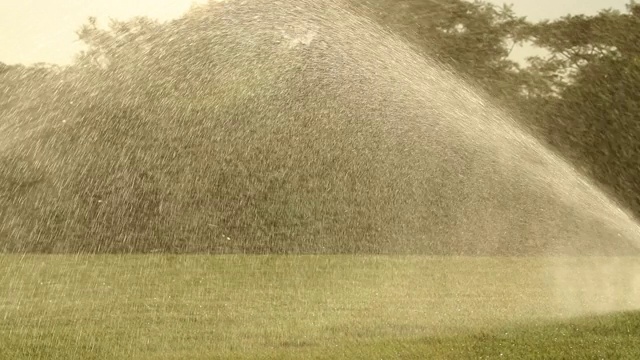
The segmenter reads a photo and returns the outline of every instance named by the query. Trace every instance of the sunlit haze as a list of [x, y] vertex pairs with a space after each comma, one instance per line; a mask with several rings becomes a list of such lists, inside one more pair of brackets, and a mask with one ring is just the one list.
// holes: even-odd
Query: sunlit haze
[[[0, 360], [63, 359], [387, 359], [640, 359], [640, 40], [640, 4], [624, 7], [629, 0], [513, 0], [514, 14], [475, 0], [0, 0]], [[508, 53], [517, 34], [531, 42]], [[600, 12], [614, 7], [622, 12]]]
[[[75, 53], [82, 49], [82, 45], [78, 42], [75, 32], [90, 16], [95, 16], [102, 24], [106, 24], [109, 18], [124, 19], [136, 16], [147, 16], [163, 20], [174, 18], [187, 11], [193, 3], [201, 3], [207, 0], [55, 0], [0, 0], [0, 62], [11, 64], [16, 63], [34, 63], [41, 62], [67, 64], [71, 62]], [[515, 0], [506, 2], [513, 4], [515, 10], [519, 15], [526, 16], [531, 20], [554, 18], [570, 13], [581, 13], [592, 14], [603, 8], [623, 9], [628, 0], [576, 0], [572, 1], [542, 0]], [[515, 49], [514, 57], [521, 58], [530, 54], [532, 49]], [[491, 0], [497, 4], [504, 4], [502, 0]]]
[[62, 64], [70, 63], [73, 59], [73, 55], [82, 49], [82, 44], [77, 41], [76, 30], [91, 16], [97, 17], [100, 23], [104, 25], [108, 23], [109, 18], [120, 19], [126, 19], [136, 16], [146, 16], [162, 20], [166, 20], [177, 17], [187, 11], [192, 4], [205, 2], [205, 0], [60, 0], [53, 1], [49, 0], [0, 0], [0, 37], [3, 41], [0, 47], [0, 61], [7, 63], [31, 63], [42, 62]]

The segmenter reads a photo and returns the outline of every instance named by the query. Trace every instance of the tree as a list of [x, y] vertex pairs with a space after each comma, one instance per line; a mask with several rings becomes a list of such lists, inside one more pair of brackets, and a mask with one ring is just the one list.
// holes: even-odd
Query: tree
[[537, 97], [544, 110], [540, 115], [546, 137], [551, 144], [570, 157], [638, 214], [640, 214], [640, 136], [640, 31], [640, 6], [630, 3], [627, 13], [605, 10], [594, 16], [567, 16], [555, 21], [543, 21], [529, 29], [535, 44], [549, 50], [551, 54], [548, 59], [534, 59], [532, 71], [540, 79], [548, 79]]
[[518, 65], [508, 58], [513, 47], [523, 42], [527, 36], [523, 31], [527, 24], [524, 18], [516, 16], [511, 7], [506, 5], [499, 7], [485, 1], [413, 0], [389, 1], [384, 0], [359, 2], [355, 6], [365, 10], [367, 14], [396, 33], [402, 34], [429, 56], [433, 57], [446, 64], [454, 67], [456, 71], [477, 82], [492, 94], [502, 97], [512, 95], [517, 84], [517, 76]]
[[[576, 210], [541, 190], [516, 160], [532, 155], [512, 141], [504, 145], [515, 152], [496, 155], [484, 137], [472, 139], [461, 124], [476, 116], [489, 122], [494, 116], [485, 105], [471, 100], [456, 81], [433, 82], [419, 55], [401, 41], [387, 37], [378, 27], [336, 5], [322, 2], [283, 3], [275, 9], [269, 0], [245, 2], [210, 2], [173, 21], [159, 24], [142, 19], [113, 23], [104, 31], [91, 20], [78, 34], [90, 46], [62, 77], [77, 90], [61, 95], [63, 121], [40, 126], [5, 152], [0, 166], [19, 176], [13, 183], [22, 184], [21, 192], [0, 189], [0, 209], [12, 209], [1, 214], [3, 247], [10, 250], [126, 252], [130, 251], [299, 252], [397, 252], [443, 254], [527, 254], [547, 251], [555, 238], [566, 242], [594, 234], [583, 225], [599, 220], [573, 215]], [[493, 7], [476, 4], [434, 2], [440, 11], [455, 14], [442, 24], [436, 16], [420, 22], [423, 48], [436, 47], [441, 58], [477, 77], [479, 83], [509, 79], [506, 40], [519, 25], [500, 20]], [[568, 219], [577, 226], [557, 226], [558, 219]], [[488, 125], [487, 138], [501, 136]], [[474, 47], [477, 57], [458, 44]]]

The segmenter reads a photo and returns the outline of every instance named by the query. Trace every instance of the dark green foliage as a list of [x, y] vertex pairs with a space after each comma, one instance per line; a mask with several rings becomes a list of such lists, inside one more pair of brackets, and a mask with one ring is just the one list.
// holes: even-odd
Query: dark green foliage
[[[569, 16], [556, 21], [539, 23], [530, 29], [537, 45], [548, 49], [553, 54], [548, 61], [536, 60], [536, 76], [553, 78], [557, 97], [552, 97], [533, 99], [539, 106], [537, 118], [547, 140], [581, 167], [635, 213], [640, 214], [640, 102], [640, 19], [637, 15], [637, 5], [631, 5], [628, 13], [604, 11], [595, 16]], [[544, 93], [549, 94], [553, 89], [547, 89]]]
[[499, 99], [513, 99], [517, 92], [519, 83], [518, 64], [508, 58], [514, 46], [525, 40], [528, 36], [526, 32], [527, 23], [524, 18], [516, 16], [510, 6], [499, 7], [483, 1], [439, 0], [369, 0], [367, 1], [351, 1], [353, 7], [394, 33], [400, 34], [421, 51], [451, 67], [468, 80], [474, 82], [488, 92]]
[[[140, 18], [125, 22], [115, 21], [104, 31], [92, 20], [77, 33], [89, 46], [69, 69], [22, 69], [6, 71], [8, 99], [1, 110], [7, 117], [0, 145], [5, 151], [0, 159], [2, 246], [7, 251], [188, 252], [399, 252], [497, 254], [530, 254], [561, 247], [582, 252], [629, 252], [632, 244], [608, 245], [609, 233], [598, 230], [598, 221], [572, 218], [575, 212], [524, 174], [528, 149], [515, 149], [512, 163], [500, 163], [498, 154], [465, 139], [452, 123], [460, 120], [438, 102], [440, 92], [456, 92], [445, 86], [422, 93], [406, 87], [411, 77], [375, 57], [383, 45], [391, 61], [399, 61], [389, 40], [353, 33], [352, 29], [371, 24], [307, 4], [311, 12], [335, 18], [335, 23], [319, 21], [319, 33], [310, 47], [288, 45], [284, 36], [297, 36], [295, 27], [274, 31], [274, 27], [305, 18], [298, 7], [251, 16], [252, 6], [211, 2], [166, 25]], [[488, 88], [512, 97], [524, 79], [539, 85], [539, 76], [520, 76], [514, 63], [507, 60], [509, 44], [522, 40], [528, 28], [507, 8], [500, 10], [480, 2], [407, 2], [392, 18], [378, 17], [390, 4], [383, 2], [368, 9], [373, 19], [406, 36], [414, 44]], [[598, 237], [598, 242], [579, 241], [577, 248], [566, 236], [577, 231]], [[542, 96], [530, 99], [553, 109], [552, 101]], [[408, 16], [415, 11], [425, 18]]]

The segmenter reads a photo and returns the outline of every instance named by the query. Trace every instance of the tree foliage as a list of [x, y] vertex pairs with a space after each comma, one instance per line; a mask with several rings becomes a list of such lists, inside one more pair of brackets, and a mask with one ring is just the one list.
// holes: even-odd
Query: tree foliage
[[355, 6], [395, 33], [401, 34], [425, 53], [454, 68], [469, 79], [477, 82], [494, 95], [505, 96], [513, 93], [517, 85], [517, 72], [519, 65], [508, 57], [514, 47], [527, 39], [528, 35], [525, 30], [528, 24], [523, 17], [517, 17], [511, 7], [506, 5], [499, 7], [485, 1], [443, 0], [403, 0], [397, 1], [381, 0], [357, 1]]
[[[549, 205], [554, 198], [495, 176], [506, 168], [477, 166], [482, 154], [447, 143], [448, 135], [423, 113], [407, 114], [414, 94], [382, 85], [392, 77], [363, 44], [378, 46], [373, 39], [356, 33], [345, 39], [330, 35], [355, 25], [344, 19], [313, 33], [312, 21], [295, 6], [250, 17], [238, 4], [209, 2], [166, 24], [143, 18], [113, 21], [104, 29], [92, 18], [77, 33], [88, 48], [77, 56], [75, 64], [67, 69], [0, 67], [3, 115], [12, 121], [1, 123], [0, 145], [7, 149], [0, 158], [0, 206], [0, 231], [6, 250], [59, 251], [142, 251], [359, 252], [415, 251], [434, 253], [528, 253], [544, 251], [552, 239], [541, 239], [539, 227], [520, 215], [530, 212], [550, 224], [568, 214]], [[527, 111], [545, 139], [573, 160], [588, 167], [599, 181], [612, 187], [621, 200], [640, 210], [640, 159], [638, 118], [639, 28], [636, 7], [625, 13], [607, 11], [593, 17], [577, 16], [533, 24], [515, 15], [510, 7], [497, 7], [484, 2], [430, 0], [351, 2], [353, 8], [506, 102]], [[527, 39], [551, 51], [550, 59], [534, 58], [526, 69], [509, 59], [511, 48]], [[496, 182], [484, 193], [471, 191], [478, 178]], [[479, 213], [499, 220], [481, 223], [472, 219]], [[427, 144], [424, 137], [424, 121], [434, 125]], [[525, 205], [515, 211], [508, 206], [511, 200]], [[354, 47], [360, 53], [348, 54], [347, 48]], [[7, 134], [24, 140], [16, 144]], [[508, 243], [518, 236], [518, 245]]]
[[531, 27], [530, 32], [536, 44], [549, 50], [551, 54], [547, 60], [535, 59], [535, 76], [547, 78], [556, 85], [554, 89], [548, 86], [541, 96], [553, 94], [542, 102], [544, 109], [540, 114], [548, 141], [583, 167], [594, 177], [617, 196], [619, 200], [631, 207], [636, 214], [640, 214], [640, 149], [640, 18], [637, 5], [630, 4], [627, 13], [605, 10], [594, 16], [567, 16], [555, 21], [545, 21]]

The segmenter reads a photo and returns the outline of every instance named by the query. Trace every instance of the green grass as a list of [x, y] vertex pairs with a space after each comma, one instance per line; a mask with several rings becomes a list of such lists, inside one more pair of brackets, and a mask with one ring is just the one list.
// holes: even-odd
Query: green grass
[[640, 314], [629, 310], [638, 309], [638, 258], [494, 258], [348, 256], [198, 256], [144, 255], [115, 256], [31, 255], [1, 255], [0, 260], [0, 359], [103, 359], [320, 358], [450, 358], [525, 358], [640, 359]]

